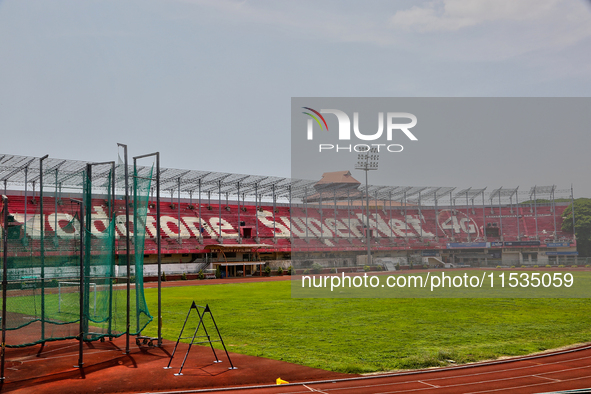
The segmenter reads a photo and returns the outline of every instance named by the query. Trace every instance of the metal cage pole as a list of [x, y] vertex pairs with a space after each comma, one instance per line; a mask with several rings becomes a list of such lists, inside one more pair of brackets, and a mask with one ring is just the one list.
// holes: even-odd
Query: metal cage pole
[[7, 306], [7, 271], [8, 267], [7, 260], [8, 253], [7, 232], [8, 210], [8, 199], [6, 195], [2, 195], [3, 209], [3, 230], [2, 238], [3, 248], [3, 261], [2, 265], [3, 269], [2, 284], [2, 326], [1, 324], [2, 332], [1, 350], [0, 361], [0, 383], [3, 383], [5, 379], [5, 359], [6, 337], [6, 328]]
[[90, 315], [89, 307], [90, 303], [90, 275], [91, 253], [91, 240], [90, 236], [91, 232], [92, 212], [92, 163], [86, 163], [86, 177], [84, 183], [83, 204], [85, 205], [84, 214], [84, 226], [81, 225], [81, 231], [84, 232], [84, 242], [89, 244], [84, 246], [84, 270], [83, 274], [84, 278], [83, 298], [84, 314], [80, 316], [81, 321], [83, 321], [84, 333], [89, 333], [89, 327], [88, 318]]
[[127, 282], [126, 291], [126, 341], [125, 354], [129, 354], [130, 350], [129, 338], [130, 334], [130, 324], [131, 304], [130, 293], [131, 295], [130, 252], [129, 215], [129, 185], [128, 162], [128, 158], [127, 145], [119, 143], [116, 144], [124, 149], [124, 175], [125, 197], [124, 196], [125, 204], [125, 216], [126, 220], [125, 224], [126, 232], [126, 284]]
[[[138, 213], [138, 203], [137, 205], [138, 197], [137, 189], [138, 185], [138, 177], [136, 161], [134, 159], [133, 178], [133, 226], [134, 248], [134, 267], [137, 268], [137, 258], [136, 254], [138, 227], [137, 219]], [[139, 293], [137, 287], [137, 283], [138, 271], [134, 269], [135, 285], [135, 305], [136, 335], [139, 335], [140, 327], [140, 319], [138, 311], [139, 309]], [[171, 192], [171, 204], [172, 202], [172, 190]], [[129, 225], [129, 221], [127, 224]], [[143, 275], [143, 271], [141, 274]]]
[[44, 343], [45, 337], [45, 260], [44, 235], [45, 219], [43, 205], [43, 161], [49, 156], [45, 154], [40, 160], [39, 166], [40, 170], [39, 178], [40, 190], [40, 247], [41, 269], [41, 337], [42, 343]]
[[[115, 265], [115, 248], [113, 246], [112, 255], [112, 264], [110, 268], [109, 289], [109, 323], [108, 327], [109, 339], [112, 339], [111, 335], [112, 331], [112, 325], [113, 295], [113, 277]], [[115, 215], [115, 192], [116, 186], [115, 165], [115, 161], [113, 161], [111, 167], [111, 192], [110, 215], [109, 215], [112, 223], [115, 223], [116, 218]], [[112, 236], [115, 237], [115, 226], [113, 226], [113, 232]], [[114, 240], [112, 245], [114, 246]], [[61, 190], [61, 184], [60, 187]]]
[[77, 200], [71, 199], [71, 201], [80, 204], [79, 214], [80, 218], [80, 233], [79, 268], [80, 272], [79, 291], [79, 312], [80, 316], [79, 323], [79, 351], [78, 364], [73, 367], [78, 368], [82, 368], [83, 364], [83, 350], [84, 324], [83, 320], [84, 310], [84, 294], [83, 290], [85, 278], [84, 277], [84, 261], [85, 247], [84, 249], [85, 236], [84, 225], [85, 227], [84, 219], [85, 213], [83, 200]]

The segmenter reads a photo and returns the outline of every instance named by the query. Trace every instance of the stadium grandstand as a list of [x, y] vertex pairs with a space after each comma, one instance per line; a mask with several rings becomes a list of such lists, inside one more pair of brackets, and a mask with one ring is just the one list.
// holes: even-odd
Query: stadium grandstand
[[[577, 257], [574, 233], [562, 231], [563, 214], [572, 200], [572, 190], [560, 190], [553, 186], [536, 186], [529, 188], [475, 188], [396, 186], [363, 186], [347, 171], [325, 173], [321, 180], [309, 180], [203, 171], [162, 168], [160, 172], [160, 234], [156, 230], [155, 182], [151, 185], [146, 219], [143, 276], [147, 279], [157, 277], [157, 236], [161, 240], [162, 270], [166, 275], [192, 274], [219, 266], [224, 276], [257, 275], [266, 267], [306, 267], [316, 263], [324, 267], [354, 268], [368, 264], [366, 256], [368, 234], [373, 260], [370, 264], [392, 269], [416, 263], [438, 266], [552, 265], [574, 262]], [[42, 175], [36, 157], [0, 155], [0, 186], [11, 203], [9, 211], [14, 228], [12, 236], [22, 240], [18, 249], [11, 251], [15, 259], [30, 257], [32, 245], [45, 233], [45, 252], [49, 261], [53, 252], [64, 253], [64, 243], [78, 236], [80, 225], [72, 199], [80, 198], [83, 183], [78, 177], [87, 162], [46, 158]], [[123, 167], [120, 163], [115, 172], [117, 180], [114, 204], [117, 276], [125, 276], [123, 260], [126, 230]], [[91, 232], [98, 234], [105, 230], [104, 217], [110, 209], [111, 200], [104, 196], [92, 195]], [[108, 170], [99, 166], [92, 174], [92, 183], [107, 182]], [[43, 175], [43, 207], [41, 212], [39, 183]], [[73, 245], [70, 252], [75, 255], [77, 249]]]

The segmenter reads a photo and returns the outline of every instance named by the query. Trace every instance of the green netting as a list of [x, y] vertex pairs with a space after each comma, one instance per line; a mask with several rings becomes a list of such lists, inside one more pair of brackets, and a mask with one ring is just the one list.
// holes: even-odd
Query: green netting
[[148, 175], [140, 176], [135, 168], [134, 171], [134, 188], [134, 199], [133, 211], [134, 219], [134, 229], [133, 233], [134, 237], [135, 289], [135, 317], [136, 315], [135, 330], [130, 328], [133, 334], [139, 334], [153, 319], [148, 310], [143, 289], [144, 287], [143, 279], [144, 251], [146, 231], [146, 224], [148, 208], [148, 201], [151, 184], [153, 168], [152, 166]]
[[[9, 238], [6, 245], [2, 244], [2, 249], [8, 248], [7, 271], [7, 329], [6, 346], [11, 347], [28, 346], [44, 342], [78, 337], [82, 320], [85, 340], [94, 340], [105, 337], [116, 337], [126, 333], [127, 307], [126, 281], [123, 273], [117, 275], [116, 262], [117, 215], [121, 216], [121, 204], [113, 201], [112, 186], [112, 173], [100, 184], [94, 184], [85, 172], [67, 175], [79, 179], [82, 197], [66, 198], [62, 199], [57, 186], [41, 187], [39, 194], [26, 197], [9, 197], [8, 211], [11, 215], [9, 222], [5, 224]], [[145, 301], [143, 283], [143, 245], [147, 212], [147, 200], [150, 182], [135, 183], [136, 192], [134, 221], [138, 221], [135, 242], [135, 283], [131, 295], [131, 334], [139, 333], [152, 320]], [[84, 282], [80, 283], [80, 267], [81, 257], [83, 262]], [[84, 228], [81, 228], [81, 206], [84, 212]], [[80, 308], [80, 288], [83, 294], [82, 315]], [[58, 176], [56, 169], [55, 173], [49, 171], [43, 176]], [[81, 230], [84, 234], [84, 245], [81, 245]], [[119, 234], [123, 233], [124, 226], [119, 226]]]
[[[125, 299], [123, 291], [114, 291], [115, 272], [115, 222], [112, 208], [113, 204], [111, 191], [112, 185], [110, 175], [104, 184], [94, 185], [88, 175], [85, 179], [84, 191], [85, 221], [84, 251], [83, 316], [85, 339], [96, 339], [107, 336], [112, 337], [119, 336], [125, 332], [125, 309], [121, 310], [121, 301]], [[101, 209], [101, 215], [93, 207], [93, 195], [99, 195], [106, 196], [105, 203], [107, 209]], [[97, 230], [97, 222], [103, 223], [104, 231]]]
[[[9, 238], [7, 244], [1, 246], [8, 248], [7, 271], [7, 319], [6, 324], [8, 331], [6, 343], [8, 347], [26, 346], [47, 341], [76, 337], [79, 333], [79, 285], [73, 288], [68, 282], [79, 281], [80, 252], [80, 224], [78, 219], [80, 206], [70, 201], [65, 203], [54, 198], [44, 196], [42, 188], [39, 196], [31, 196], [21, 200], [9, 198], [8, 210], [10, 219], [6, 226]], [[65, 230], [54, 223], [67, 222]]]

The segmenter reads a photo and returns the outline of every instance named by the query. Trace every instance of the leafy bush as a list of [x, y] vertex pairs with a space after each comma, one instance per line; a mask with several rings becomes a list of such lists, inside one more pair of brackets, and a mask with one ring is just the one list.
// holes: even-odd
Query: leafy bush
[[538, 265], [534, 265], [533, 268], [538, 268], [539, 266]]
[[547, 264], [549, 265], [547, 265], [544, 267], [551, 268], [551, 265]]
[[181, 280], [187, 280], [187, 274], [185, 273], [184, 272], [181, 276]]
[[292, 275], [292, 266], [289, 266], [287, 269], [287, 273], [288, 275]]
[[221, 269], [219, 265], [216, 268], [216, 270], [215, 275], [217, 279], [221, 278]]
[[130, 283], [135, 283], [135, 276], [130, 276]]
[[511, 268], [515, 268], [515, 265], [512, 265]]
[[320, 264], [316, 263], [315, 262], [312, 266], [312, 272], [315, 274], [319, 274], [323, 269], [323, 268]]
[[310, 270], [309, 269], [305, 269], [303, 272], [304, 275], [308, 275], [310, 272]]
[[199, 280], [205, 279], [205, 275], [203, 271], [204, 270], [200, 270], [197, 276]]
[[370, 270], [370, 266], [366, 265], [365, 265], [363, 269], [364, 269], [365, 272], [369, 272]]
[[496, 268], [503, 268], [499, 265], [498, 264]]
[[161, 277], [161, 281], [165, 281], [167, 280], [166, 275], [166, 273], [164, 272], [162, 272]]
[[588, 268], [591, 267], [590, 263], [589, 265], [588, 263], [587, 265], [584, 266]]
[[578, 268], [578, 265], [575, 264], [570, 267], [574, 268]]
[[264, 269], [265, 274], [268, 276], [270, 276], [271, 270], [272, 269], [268, 266], [267, 265]]
[[334, 267], [330, 269], [330, 273], [336, 273], [337, 272], [336, 267], [335, 269]]
[[278, 267], [277, 272], [278, 275], [282, 275], [283, 273], [283, 269], [282, 267]]
[[566, 266], [562, 265], [557, 266], [560, 268], [564, 268]]

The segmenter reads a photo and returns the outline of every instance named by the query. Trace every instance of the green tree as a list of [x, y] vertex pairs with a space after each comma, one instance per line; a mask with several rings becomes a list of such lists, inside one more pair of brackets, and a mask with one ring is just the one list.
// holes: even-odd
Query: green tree
[[[579, 198], [574, 201], [575, 227], [575, 231], [577, 243], [577, 250], [580, 256], [586, 257], [591, 256], [591, 198]], [[567, 207], [563, 213], [562, 231], [569, 232], [573, 232], [572, 204]]]

